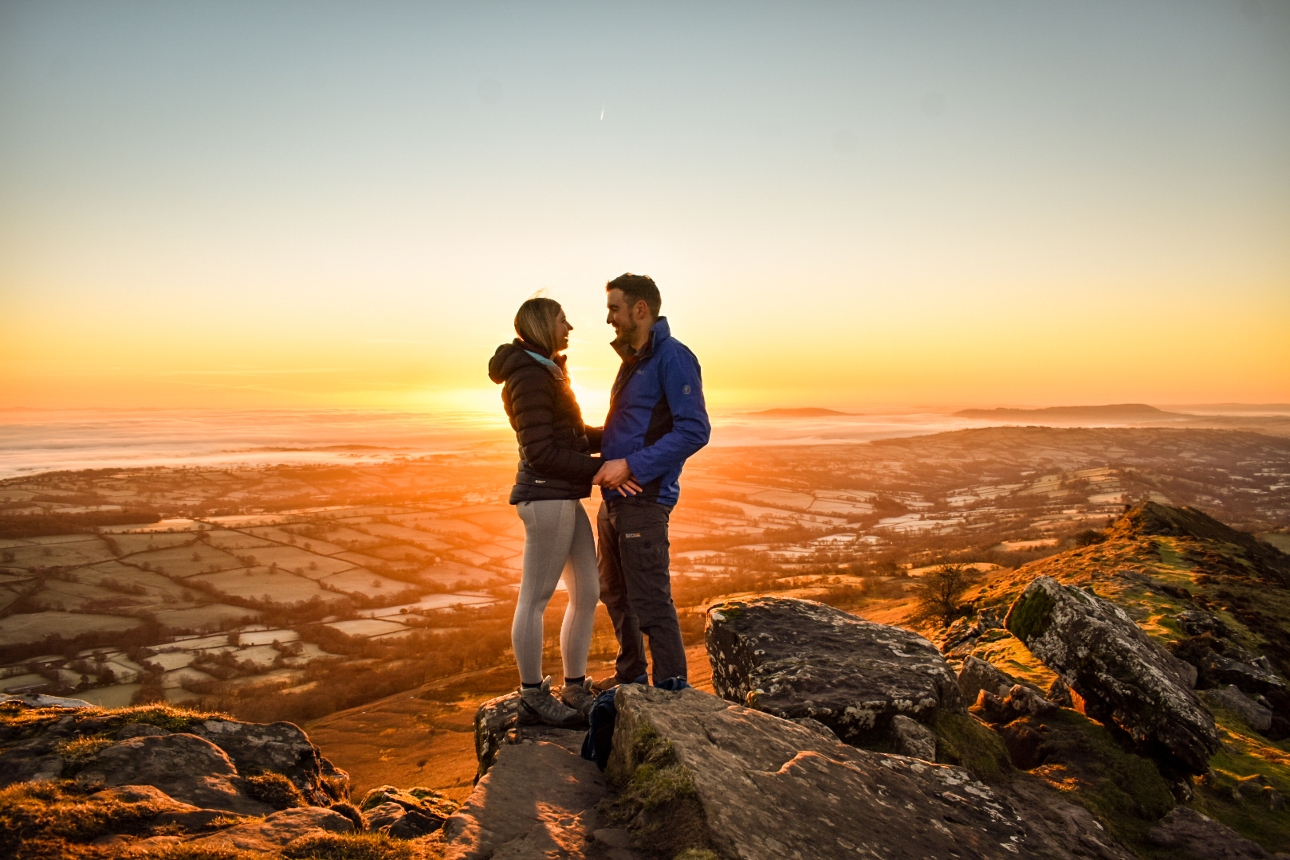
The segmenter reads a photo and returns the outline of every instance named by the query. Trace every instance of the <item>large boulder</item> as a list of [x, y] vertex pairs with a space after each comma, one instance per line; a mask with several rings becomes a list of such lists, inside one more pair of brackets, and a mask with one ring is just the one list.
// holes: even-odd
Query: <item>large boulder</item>
[[1218, 749], [1219, 740], [1213, 718], [1190, 688], [1190, 674], [1181, 661], [1153, 642], [1119, 606], [1078, 588], [1066, 586], [1049, 577], [1037, 577], [1012, 605], [1004, 624], [1035, 656], [1056, 672], [1084, 700], [1086, 714], [1104, 722], [1112, 721], [1129, 733], [1140, 746], [1168, 768], [1198, 775], [1208, 770], [1208, 759]]
[[[690, 689], [673, 693], [634, 684], [621, 688], [616, 699], [618, 714], [609, 772], [627, 787], [618, 804], [635, 802], [640, 809], [627, 826], [633, 843], [669, 857], [691, 848], [710, 850], [725, 858], [873, 856], [896, 860], [935, 857], [1010, 858], [1130, 857], [1108, 837], [1092, 835], [1098, 831], [1085, 811], [1065, 805], [1060, 822], [1036, 799], [1033, 810], [981, 783], [962, 769], [860, 749], [833, 741], [806, 727]], [[629, 817], [636, 809], [618, 810]]]
[[[325, 759], [300, 728], [288, 722], [260, 724], [207, 716], [164, 706], [125, 710], [32, 706], [15, 701], [3, 703], [19, 719], [0, 719], [0, 787], [19, 781], [74, 777], [85, 752], [76, 750], [77, 740], [129, 742], [144, 737], [164, 737], [175, 733], [200, 738], [217, 747], [241, 777], [269, 774], [284, 775], [300, 792], [305, 803], [325, 806], [348, 795], [348, 775]], [[173, 748], [186, 748], [181, 740]], [[154, 749], [171, 749], [166, 743]]]
[[347, 792], [348, 775], [333, 766], [310, 741], [306, 733], [290, 722], [263, 724], [224, 719], [210, 719], [192, 724], [186, 731], [215, 743], [227, 754], [243, 776], [268, 772], [280, 773], [292, 781], [308, 803], [323, 806], [344, 798]]
[[176, 800], [198, 807], [252, 815], [261, 815], [273, 812], [273, 808], [246, 795], [243, 782], [229, 758], [221, 749], [208, 741], [191, 734], [179, 733], [170, 735], [136, 737], [107, 746], [92, 757], [77, 776], [78, 780], [88, 785], [116, 786], [135, 785], [153, 786]]
[[802, 600], [761, 597], [718, 603], [708, 609], [706, 639], [716, 692], [727, 700], [788, 719], [811, 718], [831, 728], [842, 740], [855, 745], [887, 749], [899, 748], [892, 729], [894, 716], [901, 715], [930, 726], [943, 709], [963, 711], [963, 702], [955, 674], [935, 647], [921, 636], [901, 628], [868, 622], [823, 604]]

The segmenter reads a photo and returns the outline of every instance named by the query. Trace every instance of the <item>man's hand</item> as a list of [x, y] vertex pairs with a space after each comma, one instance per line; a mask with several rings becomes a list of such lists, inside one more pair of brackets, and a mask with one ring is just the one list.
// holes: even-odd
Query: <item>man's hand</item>
[[610, 490], [616, 490], [623, 496], [636, 494], [642, 490], [632, 474], [630, 467], [625, 459], [606, 460], [592, 479], [592, 483]]

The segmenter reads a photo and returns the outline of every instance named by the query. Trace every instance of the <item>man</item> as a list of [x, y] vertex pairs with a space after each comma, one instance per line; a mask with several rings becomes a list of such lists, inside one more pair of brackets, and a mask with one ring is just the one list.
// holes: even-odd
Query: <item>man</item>
[[607, 283], [608, 322], [617, 332], [613, 345], [623, 361], [613, 387], [602, 438], [602, 455], [605, 461], [596, 477], [604, 498], [598, 519], [598, 559], [602, 600], [608, 609], [619, 645], [615, 675], [596, 684], [599, 690], [639, 680], [648, 673], [644, 639], [648, 636], [654, 683], [687, 678], [686, 654], [670, 589], [668, 522], [679, 495], [678, 480], [685, 460], [707, 444], [711, 431], [704, 401], [699, 363], [691, 351], [671, 336], [666, 318], [660, 316], [661, 296], [652, 278], [628, 273]]

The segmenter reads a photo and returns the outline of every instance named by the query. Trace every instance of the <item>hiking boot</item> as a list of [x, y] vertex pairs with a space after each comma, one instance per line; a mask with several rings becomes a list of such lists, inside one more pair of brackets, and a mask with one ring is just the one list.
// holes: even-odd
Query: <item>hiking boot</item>
[[530, 721], [563, 728], [577, 726], [585, 721], [582, 713], [569, 707], [551, 695], [551, 678], [547, 675], [539, 688], [520, 688], [520, 704], [522, 715], [527, 716]]
[[592, 688], [592, 682], [590, 678], [585, 678], [581, 684], [566, 684], [562, 687], [559, 698], [566, 705], [582, 714], [584, 718], [589, 715], [597, 694]]
[[596, 682], [592, 683], [592, 692], [597, 694], [621, 685], [623, 682], [615, 674]]

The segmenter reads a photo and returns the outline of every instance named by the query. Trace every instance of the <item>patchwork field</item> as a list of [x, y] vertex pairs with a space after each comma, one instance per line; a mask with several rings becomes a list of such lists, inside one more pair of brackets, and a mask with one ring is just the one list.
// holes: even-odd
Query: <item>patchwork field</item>
[[[398, 702], [399, 720], [420, 715], [432, 749], [448, 745], [469, 756], [467, 702], [515, 683], [508, 653], [510, 617], [522, 563], [524, 527], [506, 500], [514, 468], [513, 451], [500, 448], [464, 460], [442, 457], [363, 466], [151, 469], [38, 475], [0, 482], [0, 512], [19, 524], [20, 511], [64, 518], [65, 534], [30, 533], [0, 540], [0, 690], [41, 690], [119, 704], [134, 700], [196, 701], [254, 718], [316, 720], [336, 711], [356, 720], [370, 701]], [[724, 596], [764, 590], [821, 600], [883, 620], [899, 621], [911, 610], [911, 590], [930, 567], [949, 560], [995, 574], [1072, 546], [1132, 503], [1149, 498], [1194, 505], [1275, 542], [1290, 542], [1290, 441], [1247, 432], [1194, 430], [996, 428], [863, 444], [706, 449], [686, 467], [681, 503], [671, 515], [674, 592], [688, 643], [701, 640], [703, 607]], [[402, 743], [402, 729], [373, 748], [372, 779], [386, 767], [416, 772], [423, 756]], [[77, 512], [108, 503], [140, 511], [140, 522], [97, 527], [81, 525]], [[561, 590], [547, 611], [547, 672], [560, 675], [556, 639], [566, 598]], [[597, 624], [594, 671], [602, 674], [615, 646], [602, 610]], [[486, 679], [443, 686], [446, 677]], [[600, 500], [585, 502], [593, 519]], [[346, 768], [368, 768], [337, 757]]]

